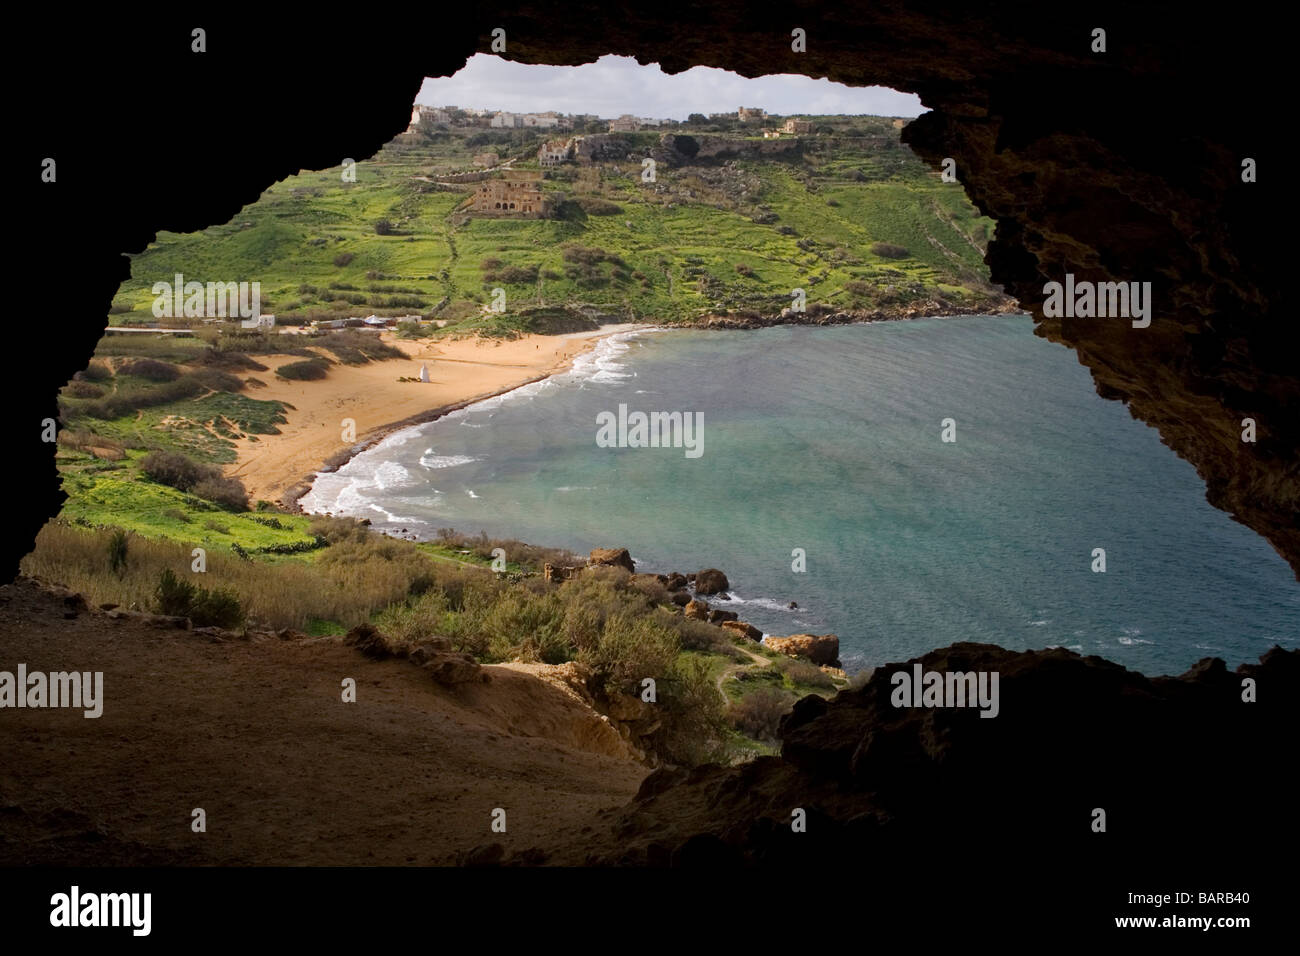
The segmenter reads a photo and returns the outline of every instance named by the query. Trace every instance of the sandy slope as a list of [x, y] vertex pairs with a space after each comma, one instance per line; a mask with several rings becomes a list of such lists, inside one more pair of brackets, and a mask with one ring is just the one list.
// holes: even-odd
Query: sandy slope
[[[266, 383], [264, 388], [251, 387], [247, 394], [254, 398], [282, 400], [293, 406], [281, 434], [237, 441], [238, 459], [226, 472], [242, 479], [251, 499], [284, 502], [285, 496], [333, 456], [352, 445], [384, 433], [390, 425], [416, 416], [499, 394], [566, 368], [575, 356], [593, 347], [600, 337], [625, 327], [607, 327], [599, 333], [569, 336], [529, 335], [513, 341], [470, 339], [432, 344], [397, 339], [383, 332], [383, 340], [409, 354], [409, 359], [372, 362], [359, 366], [332, 365], [327, 379], [313, 382], [289, 382], [274, 376], [274, 368], [302, 359], [290, 356], [257, 356], [270, 370], [242, 375]], [[418, 377], [422, 363], [428, 365], [430, 383], [398, 382], [398, 377]], [[343, 420], [354, 420], [356, 441], [343, 440]]]
[[[508, 852], [551, 845], [559, 832], [580, 833], [605, 810], [627, 803], [649, 770], [629, 757], [618, 735], [576, 697], [518, 667], [487, 667], [490, 683], [447, 689], [406, 660], [369, 661], [337, 638], [218, 642], [189, 631], [155, 629], [90, 611], [65, 620], [63, 604], [27, 580], [0, 588], [0, 670], [103, 670], [105, 705], [99, 720], [64, 709], [0, 709], [0, 864], [433, 864], [454, 862], [458, 853], [497, 842]], [[349, 675], [357, 680], [358, 703], [341, 703], [340, 680]], [[207, 810], [207, 833], [192, 833], [189, 824], [195, 806]], [[507, 833], [490, 831], [492, 810], [506, 809]]]

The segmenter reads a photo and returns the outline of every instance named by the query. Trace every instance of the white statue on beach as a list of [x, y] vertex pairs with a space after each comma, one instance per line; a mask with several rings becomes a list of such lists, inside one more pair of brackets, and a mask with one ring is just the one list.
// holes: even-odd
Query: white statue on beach
[[419, 376], [419, 381], [425, 383], [430, 381], [429, 373], [427, 368], [427, 364], [422, 364]]

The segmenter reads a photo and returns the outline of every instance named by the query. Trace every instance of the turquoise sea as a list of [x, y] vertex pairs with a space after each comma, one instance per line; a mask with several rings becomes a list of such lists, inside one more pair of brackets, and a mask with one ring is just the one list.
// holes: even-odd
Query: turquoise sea
[[[334, 473], [321, 475], [302, 504], [307, 510], [369, 517], [380, 529], [432, 537], [441, 526], [571, 548], [628, 547], [643, 571], [723, 569], [733, 585], [730, 608], [769, 634], [836, 633], [849, 671], [904, 659], [955, 641], [984, 641], [1016, 649], [1060, 646], [1099, 655], [1150, 675], [1180, 673], [1203, 656], [1223, 657], [1231, 670], [1277, 644], [1294, 648], [1300, 635], [1300, 583], [1266, 541], [1208, 504], [1198, 475], [1118, 402], [1101, 400], [1073, 352], [1035, 337], [1027, 316], [978, 316], [823, 328], [798, 326], [749, 331], [654, 330], [609, 338], [568, 373], [390, 436]], [[689, 458], [682, 447], [598, 447], [597, 415], [627, 411], [702, 413], [702, 455]], [[941, 441], [944, 418], [955, 422], [955, 442]], [[1096, 548], [1105, 549], [1106, 572], [1092, 571]], [[792, 571], [794, 549], [804, 549], [806, 571]]]

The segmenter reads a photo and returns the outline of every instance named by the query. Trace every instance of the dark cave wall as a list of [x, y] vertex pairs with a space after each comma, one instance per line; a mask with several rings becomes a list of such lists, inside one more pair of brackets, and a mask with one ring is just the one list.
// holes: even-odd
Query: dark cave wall
[[[107, 23], [70, 35], [51, 25], [29, 29], [24, 42], [67, 69], [61, 84], [24, 83], [18, 121], [29, 131], [10, 159], [33, 204], [20, 253], [27, 278], [52, 305], [11, 327], [11, 354], [34, 358], [4, 385], [20, 421], [16, 477], [23, 508], [11, 517], [5, 557], [9, 576], [61, 499], [50, 446], [41, 442], [39, 422], [55, 415], [56, 389], [87, 362], [129, 260], [161, 229], [184, 232], [227, 221], [271, 183], [289, 174], [368, 157], [404, 127], [422, 76], [453, 74], [473, 52], [487, 52], [493, 27], [506, 28], [509, 58], [570, 65], [619, 52], [676, 72], [701, 63], [751, 75], [793, 72], [917, 92], [930, 112], [907, 126], [903, 138], [931, 163], [953, 156], [960, 181], [978, 207], [1000, 223], [987, 257], [995, 280], [1034, 314], [1038, 333], [1075, 349], [1104, 397], [1122, 400], [1200, 471], [1209, 500], [1267, 538], [1300, 574], [1300, 390], [1282, 302], [1282, 250], [1272, 218], [1284, 209], [1284, 162], [1271, 100], [1286, 34], [1264, 11], [1241, 17], [1189, 13], [1182, 6], [1093, 3], [1080, 10], [1028, 4], [985, 6], [887, 3], [838, 7], [795, 2], [766, 10], [725, 4], [516, 4], [309, 23], [188, 14]], [[1122, 319], [1043, 319], [1042, 285], [1069, 272], [1082, 279], [1153, 282], [1155, 313], [1150, 328], [1134, 329]], [[1260, 183], [1242, 184], [1239, 164], [1247, 155], [1259, 161]], [[57, 184], [35, 181], [45, 156], [59, 161]], [[190, 29], [208, 29], [208, 53], [190, 53]], [[1240, 442], [1241, 419], [1257, 419], [1258, 444]], [[1107, 29], [1108, 53], [1090, 52], [1092, 28]], [[808, 52], [790, 52], [790, 30], [807, 30]]]

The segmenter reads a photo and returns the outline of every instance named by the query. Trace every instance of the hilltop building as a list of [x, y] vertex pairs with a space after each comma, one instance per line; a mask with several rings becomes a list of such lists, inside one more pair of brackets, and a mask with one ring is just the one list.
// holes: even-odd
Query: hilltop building
[[449, 110], [445, 108], [436, 108], [417, 104], [413, 107], [411, 120], [408, 132], [417, 131], [420, 127], [429, 128], [439, 124], [444, 125], [450, 125], [452, 120]]
[[743, 123], [754, 122], [760, 122], [766, 119], [766, 115], [765, 110], [758, 108], [747, 108], [742, 106], [738, 108], [737, 115], [738, 120]]
[[623, 114], [617, 119], [609, 121], [609, 132], [634, 132], [640, 130], [641, 126], [641, 121], [636, 117], [626, 114]]
[[782, 132], [790, 134], [807, 135], [812, 133], [813, 129], [813, 123], [809, 120], [795, 118], [791, 118], [786, 120], [781, 129]]

